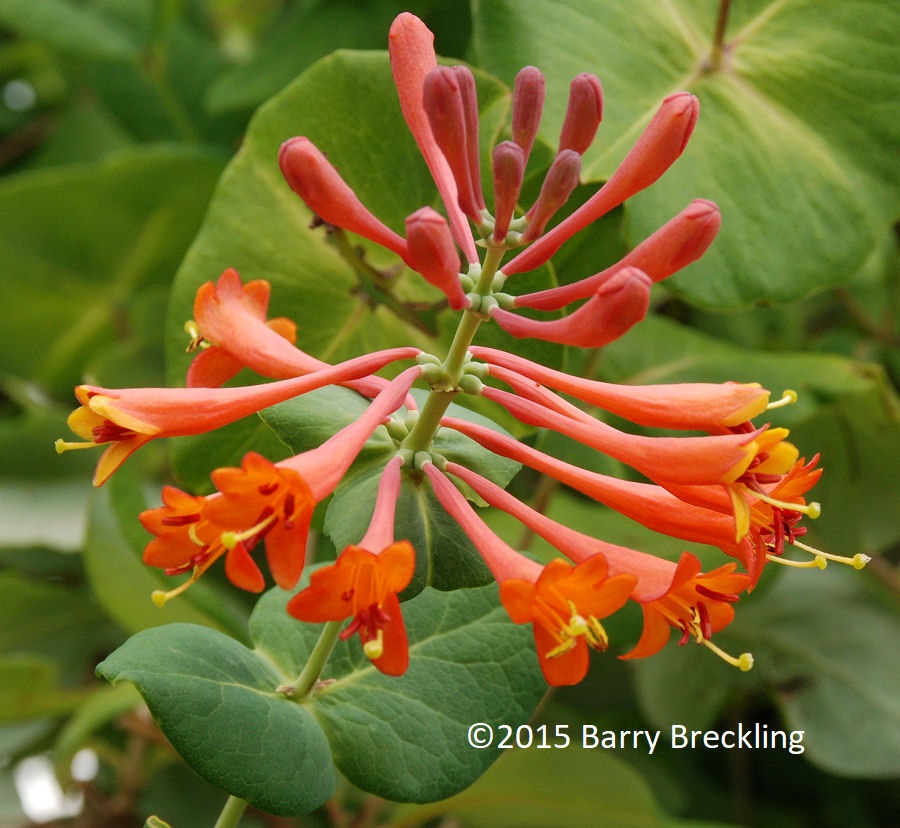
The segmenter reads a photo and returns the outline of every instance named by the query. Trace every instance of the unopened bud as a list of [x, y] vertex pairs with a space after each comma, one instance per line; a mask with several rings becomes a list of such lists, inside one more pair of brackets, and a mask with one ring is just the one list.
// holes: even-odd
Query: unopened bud
[[515, 337], [532, 337], [552, 342], [586, 348], [600, 347], [621, 337], [634, 325], [645, 317], [649, 306], [650, 290], [652, 282], [646, 274], [634, 267], [626, 267], [609, 277], [586, 303], [564, 318], [546, 321], [530, 319], [509, 311], [495, 309], [491, 317], [505, 330]]
[[602, 118], [603, 93], [601, 83], [597, 77], [588, 73], [582, 73], [575, 77], [571, 83], [567, 110], [560, 136], [559, 151], [570, 148], [581, 155], [588, 149], [593, 141]]
[[524, 176], [525, 166], [525, 153], [519, 145], [511, 141], [506, 141], [497, 145], [493, 151], [492, 159], [494, 190], [494, 212], [495, 222], [493, 238], [495, 242], [500, 243], [505, 239], [519, 196]]
[[353, 191], [319, 149], [307, 137], [295, 137], [282, 144], [279, 153], [279, 163], [283, 174], [290, 187], [320, 219], [329, 224], [351, 231], [380, 244], [405, 258], [406, 254], [406, 243], [402, 238], [376, 218], [359, 200]]
[[538, 198], [526, 215], [528, 226], [522, 238], [526, 241], [532, 241], [542, 234], [546, 224], [559, 208], [563, 206], [579, 182], [581, 163], [581, 156], [573, 150], [563, 150], [556, 157], [550, 167], [544, 181]]
[[636, 193], [654, 183], [682, 153], [696, 123], [699, 112], [699, 100], [689, 92], [678, 92], [666, 98], [634, 146], [607, 182], [585, 203], [535, 243], [504, 265], [504, 271], [509, 275], [534, 269], [549, 260], [565, 241]]
[[574, 301], [588, 297], [613, 273], [624, 267], [631, 266], [641, 269], [655, 282], [659, 282], [700, 258], [714, 240], [721, 224], [721, 215], [715, 203], [698, 198], [668, 222], [639, 244], [616, 264], [598, 273], [577, 282], [516, 297], [515, 306], [547, 310], [558, 309]]
[[423, 104], [435, 139], [447, 161], [457, 187], [459, 208], [475, 223], [481, 221], [481, 199], [475, 195], [475, 185], [472, 174], [467, 125], [471, 118], [466, 115], [467, 98], [460, 85], [463, 75], [455, 72], [449, 67], [437, 66], [426, 75], [423, 90]]
[[452, 308], [458, 310], [466, 306], [467, 300], [459, 281], [460, 262], [459, 255], [446, 220], [432, 208], [426, 206], [411, 214], [406, 220], [406, 230], [408, 250], [408, 264], [430, 283], [442, 291], [447, 297]]
[[546, 94], [544, 77], [538, 69], [532, 66], [526, 66], [520, 70], [515, 79], [512, 104], [512, 140], [521, 147], [526, 161], [530, 154], [540, 123]]

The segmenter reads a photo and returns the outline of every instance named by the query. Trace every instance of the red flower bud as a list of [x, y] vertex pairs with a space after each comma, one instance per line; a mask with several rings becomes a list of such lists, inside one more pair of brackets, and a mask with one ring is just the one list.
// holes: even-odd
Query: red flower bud
[[492, 318], [506, 331], [516, 337], [532, 337], [554, 342], [586, 348], [600, 347], [622, 336], [635, 324], [645, 317], [649, 304], [650, 289], [653, 283], [646, 274], [634, 267], [626, 267], [614, 274], [598, 287], [593, 297], [582, 306], [562, 319], [552, 320], [533, 320], [499, 308], [493, 311]]
[[506, 236], [519, 196], [524, 176], [525, 166], [525, 153], [519, 145], [511, 141], [505, 141], [495, 147], [492, 157], [494, 188], [494, 206], [495, 224], [493, 238], [499, 244]]
[[406, 220], [406, 231], [410, 266], [446, 295], [453, 310], [460, 310], [468, 304], [459, 281], [460, 263], [459, 255], [446, 220], [432, 208], [426, 206], [411, 214]]
[[717, 205], [710, 201], [697, 199], [654, 233], [639, 244], [616, 264], [598, 273], [574, 283], [519, 296], [515, 300], [516, 307], [527, 307], [545, 310], [559, 309], [569, 303], [590, 296], [598, 286], [613, 273], [628, 265], [641, 269], [655, 282], [659, 282], [700, 258], [712, 243], [721, 225], [721, 217]]
[[[438, 66], [430, 71], [425, 77], [423, 93], [423, 102], [434, 137], [448, 163], [457, 187], [459, 208], [476, 223], [481, 221], [480, 195], [476, 195], [476, 183], [480, 184], [480, 177], [473, 178], [472, 161], [469, 147], [468, 124], [471, 120], [471, 114], [467, 118], [468, 94], [463, 91], [465, 82], [463, 73], [454, 72], [450, 67]], [[477, 146], [477, 133], [475, 139]]]
[[560, 136], [559, 151], [570, 148], [581, 155], [590, 147], [602, 118], [603, 93], [601, 83], [597, 77], [588, 73], [582, 73], [575, 77], [571, 83], [567, 110]]
[[548, 261], [564, 242], [591, 223], [617, 206], [636, 193], [654, 183], [682, 153], [697, 121], [700, 106], [697, 98], [685, 91], [667, 97], [636, 143], [611, 177], [598, 192], [577, 210], [504, 266], [503, 271], [508, 275], [534, 269]]
[[526, 215], [528, 226], [523, 236], [526, 241], [532, 241], [541, 235], [547, 222], [565, 203], [578, 183], [581, 166], [581, 156], [573, 150], [564, 149], [556, 157], [551, 165], [545, 178], [538, 198]]
[[521, 147], [526, 161], [530, 153], [539, 127], [545, 99], [545, 80], [540, 71], [532, 66], [526, 66], [518, 72], [515, 81], [512, 104], [512, 140]]
[[376, 242], [393, 251], [405, 259], [406, 255], [406, 244], [404, 239], [378, 220], [359, 200], [353, 191], [321, 151], [307, 137], [295, 137], [282, 144], [279, 153], [279, 165], [288, 184], [317, 216], [327, 223], [350, 231]]

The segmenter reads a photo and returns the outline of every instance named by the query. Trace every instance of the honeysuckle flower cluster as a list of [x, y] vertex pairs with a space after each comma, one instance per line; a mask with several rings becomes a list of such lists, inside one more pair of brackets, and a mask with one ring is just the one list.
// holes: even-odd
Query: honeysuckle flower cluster
[[[590, 73], [574, 78], [555, 156], [533, 205], [520, 205], [526, 166], [539, 129], [545, 94], [543, 75], [526, 66], [515, 79], [509, 136], [491, 151], [492, 210], [482, 189], [476, 80], [466, 66], [438, 66], [429, 30], [412, 14], [401, 14], [390, 29], [391, 66], [404, 117], [434, 178], [446, 216], [425, 205], [408, 216], [401, 236], [368, 211], [320, 149], [304, 136], [285, 141], [278, 158], [284, 178], [322, 223], [381, 244], [445, 295], [460, 324], [443, 358], [411, 347], [378, 351], [332, 366], [301, 351], [290, 319], [267, 319], [269, 284], [261, 279], [244, 283], [232, 268], [198, 290], [188, 331], [194, 356], [184, 388], [108, 389], [85, 385], [75, 389], [80, 405], [68, 422], [83, 443], [58, 442], [57, 449], [105, 446], [94, 480], [100, 486], [131, 453], [153, 438], [199, 434], [325, 385], [345, 385], [369, 401], [363, 414], [319, 446], [277, 463], [250, 451], [238, 467], [213, 470], [214, 493], [198, 497], [167, 485], [160, 505], [139, 517], [152, 536], [144, 562], [186, 580], [153, 598], [161, 605], [193, 583], [220, 558], [233, 585], [257, 593], [266, 587], [258, 552], [264, 546], [268, 572], [281, 589], [294, 589], [302, 574], [312, 512], [339, 484], [367, 442], [382, 425], [396, 447], [382, 472], [368, 530], [288, 601], [288, 613], [305, 622], [348, 622], [340, 637], [359, 636], [364, 654], [384, 673], [400, 676], [410, 662], [399, 597], [413, 579], [418, 550], [394, 531], [402, 480], [431, 488], [437, 500], [467, 534], [499, 585], [501, 601], [513, 622], [532, 625], [538, 660], [550, 685], [575, 684], [587, 673], [590, 649], [605, 651], [611, 643], [601, 621], [632, 600], [643, 610], [643, 633], [623, 659], [658, 653], [676, 630], [681, 645], [693, 639], [744, 671], [753, 666], [750, 654], [728, 655], [711, 638], [731, 622], [739, 595], [752, 589], [768, 561], [821, 567], [833, 559], [861, 568], [867, 558], [842, 559], [803, 544], [803, 517], [816, 518], [820, 506], [805, 499], [822, 472], [787, 440], [788, 431], [753, 421], [794, 398], [792, 391], [777, 400], [756, 383], [625, 386], [572, 376], [505, 351], [473, 343], [479, 326], [492, 322], [511, 334], [584, 348], [599, 348], [623, 335], [647, 314], [651, 286], [701, 257], [715, 237], [722, 219], [714, 203], [696, 199], [614, 265], [567, 285], [515, 295], [515, 275], [541, 267], [572, 236], [658, 179], [683, 152], [698, 119], [699, 101], [686, 91], [667, 97], [610, 179], [569, 216], [547, 229], [578, 183], [582, 156], [593, 142], [604, 110], [601, 83]], [[487, 451], [536, 470], [660, 533], [717, 547], [733, 560], [705, 573], [695, 555], [685, 552], [677, 563], [585, 535], [550, 519], [468, 466], [449, 460], [433, 448], [441, 429], [466, 436]], [[458, 395], [483, 396], [526, 425], [558, 432], [630, 466], [650, 482], [621, 480], [561, 461], [492, 428], [447, 413]], [[509, 514], [557, 549], [561, 556], [543, 565], [510, 547], [486, 524], [469, 498], [471, 494]], [[646, 436], [616, 429], [587, 410], [600, 409], [643, 427], [692, 432], [689, 436]], [[219, 387], [246, 367], [273, 381], [246, 387]], [[518, 310], [556, 311], [583, 302], [559, 318], [536, 319]], [[376, 372], [404, 360], [413, 362], [388, 381]], [[789, 546], [807, 552], [808, 561], [788, 561], [781, 556]], [[410, 392], [416, 382], [430, 391], [419, 407]]]

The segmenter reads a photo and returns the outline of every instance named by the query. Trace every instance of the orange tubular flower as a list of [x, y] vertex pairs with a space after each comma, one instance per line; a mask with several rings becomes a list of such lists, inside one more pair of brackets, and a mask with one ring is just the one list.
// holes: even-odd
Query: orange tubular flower
[[[383, 473], [369, 530], [358, 546], [349, 546], [340, 555], [334, 564], [315, 571], [310, 578], [310, 586], [291, 599], [288, 605], [288, 613], [302, 621], [318, 623], [352, 618], [351, 623], [340, 634], [340, 639], [345, 640], [358, 633], [362, 642], [364, 653], [382, 673], [399, 676], [407, 670], [409, 659], [407, 638], [397, 594], [407, 587], [415, 570], [415, 551], [408, 541], [394, 542], [393, 537], [394, 512], [400, 487], [400, 456], [388, 463]], [[380, 552], [367, 551], [376, 547]]]
[[204, 498], [195, 498], [171, 488], [163, 507], [141, 513], [141, 523], [158, 538], [146, 548], [144, 562], [163, 568], [169, 574], [192, 571], [190, 579], [172, 591], [155, 593], [154, 599], [159, 605], [190, 587], [220, 555], [234, 551], [226, 560], [226, 573], [237, 586], [251, 590], [262, 589], [261, 577], [249, 577], [252, 562], [248, 552], [265, 537], [268, 565], [277, 584], [286, 590], [295, 587], [303, 568], [309, 523], [316, 504], [331, 494], [378, 425], [401, 404], [422, 368], [414, 365], [390, 382], [358, 420], [342, 429], [317, 448], [275, 464], [252, 451], [245, 456], [240, 468], [217, 468], [211, 476], [219, 491]]
[[98, 464], [93, 483], [98, 487], [137, 449], [154, 438], [185, 436], [204, 433], [223, 426], [270, 406], [318, 388], [368, 375], [394, 361], [419, 355], [419, 348], [406, 347], [374, 352], [304, 376], [261, 385], [227, 388], [156, 388], [110, 389], [87, 385], [77, 386], [76, 398], [83, 404], [68, 417], [68, 425], [84, 442], [75, 443], [57, 440], [56, 448], [59, 453], [72, 449], [107, 446]]
[[681, 631], [680, 645], [684, 645], [692, 637], [731, 664], [745, 672], [753, 667], [753, 655], [745, 652], [735, 659], [710, 641], [711, 636], [729, 624], [734, 616], [733, 604], [750, 582], [749, 576], [734, 571], [736, 564], [727, 564], [708, 573], [702, 573], [699, 559], [685, 552], [678, 563], [677, 570], [668, 591], [661, 597], [643, 604], [644, 628], [638, 643], [623, 659], [643, 658], [657, 653], [669, 641], [671, 628]]
[[[278, 379], [287, 379], [330, 368], [330, 364], [315, 358], [293, 345], [296, 335], [296, 326], [288, 319], [278, 318], [265, 321], [270, 289], [268, 281], [256, 280], [242, 285], [237, 271], [227, 268], [216, 283], [208, 282], [199, 288], [194, 303], [195, 321], [185, 326], [195, 334], [190, 349], [202, 348], [188, 369], [187, 382], [188, 387], [218, 387], [245, 366], [263, 376]], [[363, 377], [340, 383], [368, 397], [374, 397], [386, 382], [378, 377]]]
[[228, 267], [215, 283], [209, 281], [199, 288], [194, 301], [194, 322], [185, 325], [192, 335], [189, 351], [200, 349], [189, 367], [187, 381], [188, 387], [219, 387], [246, 366], [264, 376], [281, 379], [299, 376], [328, 366], [294, 347], [297, 326], [289, 319], [282, 317], [266, 320], [271, 286], [264, 280], [254, 280], [243, 285], [236, 270]]
[[520, 390], [525, 382], [542, 383], [640, 425], [670, 429], [703, 430], [713, 433], [725, 433], [727, 429], [743, 424], [765, 411], [771, 393], [756, 383], [680, 383], [639, 386], [619, 385], [581, 378], [548, 368], [516, 355], [488, 347], [472, 346], [470, 350], [474, 357], [488, 362], [490, 374]]
[[766, 451], [778, 454], [771, 457], [772, 470], [788, 456], [779, 449], [781, 445], [797, 451], [789, 443], [782, 443], [788, 432], [784, 429], [757, 430], [753, 432], [699, 437], [649, 437], [622, 432], [598, 420], [575, 419], [505, 391], [485, 386], [481, 390], [482, 396], [499, 403], [519, 420], [530, 425], [549, 428], [575, 439], [631, 466], [661, 485], [689, 485], [732, 484]]
[[447, 463], [447, 471], [467, 483], [489, 503], [515, 517], [580, 566], [585, 566], [599, 557], [606, 562], [610, 576], [632, 576], [637, 579], [630, 597], [642, 605], [646, 625], [639, 643], [625, 658], [643, 657], [658, 652], [669, 638], [669, 626], [683, 631], [681, 645], [691, 636], [731, 664], [745, 671], [752, 667], [752, 658], [747, 653], [736, 659], [709, 642], [711, 635], [731, 622], [734, 614], [732, 605], [750, 582], [749, 576], [734, 572], [735, 564], [728, 564], [709, 573], [702, 573], [696, 556], [685, 553], [678, 564], [635, 550], [605, 542], [576, 531], [541, 514], [480, 475], [455, 463]]
[[469, 437], [491, 451], [514, 460], [547, 475], [608, 506], [651, 529], [683, 540], [710, 544], [718, 547], [728, 554], [738, 555], [742, 548], [734, 542], [735, 526], [733, 518], [718, 511], [683, 502], [664, 488], [651, 484], [624, 480], [583, 469], [548, 455], [494, 430], [462, 419], [444, 418], [441, 423]]
[[557, 686], [579, 683], [586, 674], [589, 664], [588, 648], [607, 650], [608, 638], [599, 620], [611, 614], [623, 606], [638, 581], [628, 573], [608, 578], [607, 561], [599, 555], [575, 567], [560, 558], [543, 567], [516, 552], [501, 540], [483, 523], [449, 479], [430, 462], [423, 466], [439, 501], [469, 536], [499, 583], [501, 601], [514, 623], [532, 623], [537, 654], [547, 683]]

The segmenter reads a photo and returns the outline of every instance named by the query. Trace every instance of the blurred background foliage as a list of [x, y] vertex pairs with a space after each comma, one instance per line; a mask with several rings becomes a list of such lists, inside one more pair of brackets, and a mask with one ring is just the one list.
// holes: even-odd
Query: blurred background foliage
[[[733, 726], [738, 721], [806, 731], [804, 756], [762, 751], [515, 751], [454, 800], [416, 807], [381, 802], [346, 785], [321, 812], [293, 821], [250, 813], [246, 825], [434, 824], [448, 816], [465, 825], [655, 825], [888, 826], [900, 810], [900, 617], [898, 613], [898, 315], [898, 2], [734, 0], [721, 65], [709, 64], [720, 2], [420, 0], [0, 0], [0, 245], [4, 310], [0, 345], [0, 826], [28, 825], [14, 783], [38, 756], [52, 767], [79, 815], [58, 824], [132, 827], [154, 812], [178, 826], [212, 824], [224, 798], [180, 762], [128, 686], [112, 688], [94, 676], [94, 665], [135, 631], [177, 619], [207, 624], [244, 640], [252, 602], [209, 575], [184, 598], [158, 610], [147, 597], [163, 580], [139, 562], [146, 537], [134, 517], [167, 481], [200, 486], [227, 446], [222, 439], [143, 449], [102, 491], [89, 492], [93, 454], [54, 455], [77, 382], [133, 386], [181, 382], [185, 365], [182, 331], [195, 288], [228, 266], [273, 281], [272, 313], [297, 319], [303, 348], [333, 360], [390, 342], [445, 340], [453, 318], [413, 316], [438, 297], [406, 272], [375, 300], [321, 235], [304, 232], [301, 207], [285, 218], [283, 194], [269, 199], [264, 188], [277, 177], [273, 147], [292, 134], [311, 134], [379, 216], [393, 226], [434, 195], [390, 94], [384, 59], [333, 50], [383, 50], [392, 17], [412, 10], [435, 31], [437, 53], [478, 68], [485, 143], [504, 130], [509, 86], [519, 65], [536, 64], [548, 78], [548, 107], [530, 179], [537, 187], [552, 153], [571, 76], [591, 70], [605, 83], [607, 116], [586, 164], [582, 199], [607, 177], [661, 97], [685, 87], [701, 97], [701, 120], [688, 152], [660, 183], [574, 240], [534, 279], [543, 284], [575, 280], [603, 268], [696, 196], [717, 200], [724, 214], [723, 234], [705, 260], [655, 290], [651, 319], [602, 353], [576, 354], [525, 343], [516, 350], [586, 375], [624, 382], [740, 379], [800, 391], [800, 402], [777, 414], [807, 457], [821, 450], [826, 473], [816, 492], [824, 514], [811, 528], [811, 543], [834, 552], [875, 556], [866, 571], [771, 572], [742, 604], [722, 646], [755, 651], [757, 668], [741, 676], [695, 648], [671, 649], [642, 664], [597, 658], [585, 683], [550, 694], [534, 722], [617, 729]], [[572, 526], [610, 540], [675, 558], [686, 545], [660, 538], [546, 481], [523, 473], [511, 486]], [[570, 459], [622, 475], [626, 471], [552, 436], [521, 435]], [[278, 442], [255, 420], [235, 427], [233, 441]], [[542, 544], [496, 515], [512, 543], [544, 555]], [[639, 620], [627, 615], [609, 627], [619, 641], [635, 640]], [[350, 320], [350, 333], [336, 342], [332, 329]]]

